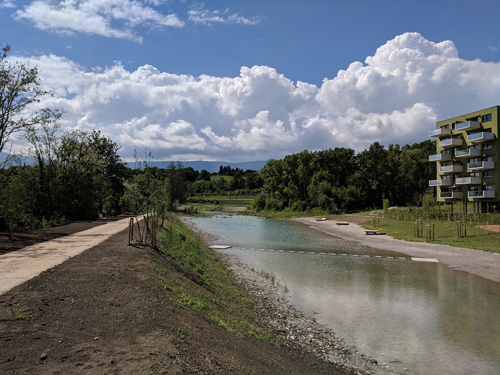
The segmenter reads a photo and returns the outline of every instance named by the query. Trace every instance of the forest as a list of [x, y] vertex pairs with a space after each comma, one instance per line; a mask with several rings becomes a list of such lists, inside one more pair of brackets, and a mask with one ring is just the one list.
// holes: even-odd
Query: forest
[[287, 156], [283, 159], [269, 161], [261, 172], [263, 183], [263, 193], [254, 201], [254, 207], [258, 210], [288, 210], [305, 211], [318, 208], [330, 213], [351, 212], [373, 208], [382, 208], [384, 198], [393, 206], [421, 205], [425, 194], [434, 195], [433, 189], [429, 189], [428, 182], [435, 174], [435, 165], [428, 162], [428, 155], [435, 153], [435, 141], [426, 140], [420, 143], [405, 146], [391, 145], [386, 149], [376, 141], [368, 149], [356, 154], [353, 149], [340, 148], [318, 151], [307, 151]]
[[[234, 169], [229, 166], [221, 166], [218, 173], [184, 168], [182, 163], [171, 163], [165, 170], [152, 166], [154, 158], [146, 147], [135, 155], [135, 168], [130, 168], [119, 155], [120, 146], [99, 131], [68, 130], [61, 131], [59, 122], [64, 112], [35, 106], [41, 98], [51, 93], [42, 89], [37, 69], [6, 59], [11, 48], [5, 45], [0, 56], [0, 230], [17, 231], [58, 225], [77, 220], [95, 219], [101, 216], [154, 212], [161, 218], [167, 212], [176, 210], [180, 204], [209, 196], [242, 195], [255, 197], [253, 206], [255, 210], [285, 210], [306, 211], [318, 209], [331, 213], [356, 211], [368, 208], [382, 207], [383, 200], [388, 200], [391, 205], [420, 205], [426, 193], [434, 194], [428, 187], [428, 181], [435, 175], [435, 166], [428, 162], [428, 155], [434, 153], [435, 145], [431, 140], [407, 146], [391, 145], [386, 149], [378, 143], [373, 143], [368, 149], [357, 154], [352, 149], [340, 148], [318, 151], [305, 151], [277, 160], [270, 160], [261, 171]], [[24, 144], [21, 151], [11, 151], [15, 142]]]

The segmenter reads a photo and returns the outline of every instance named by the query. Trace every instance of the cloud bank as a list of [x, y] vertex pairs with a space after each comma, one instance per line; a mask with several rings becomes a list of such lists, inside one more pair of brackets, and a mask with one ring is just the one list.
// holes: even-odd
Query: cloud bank
[[66, 113], [61, 123], [66, 128], [99, 129], [123, 147], [122, 156], [130, 159], [134, 149], [140, 150], [144, 144], [151, 148], [156, 160], [225, 160], [234, 161], [265, 160], [308, 149], [312, 150], [339, 147], [348, 147], [360, 151], [377, 141], [385, 145], [392, 143], [404, 144], [418, 142], [428, 139], [427, 133], [438, 120], [500, 104], [500, 63], [486, 63], [479, 60], [468, 61], [461, 59], [452, 41], [432, 42], [417, 33], [406, 33], [390, 40], [361, 62], [354, 62], [345, 70], [339, 71], [333, 80], [325, 79], [321, 87], [303, 82], [293, 82], [270, 66], [242, 67], [238, 77], [226, 77], [177, 75], [161, 72], [153, 66], [144, 65], [131, 73], [118, 64], [105, 69], [88, 71], [66, 58], [50, 55], [29, 59], [38, 66], [44, 87], [54, 91], [54, 96], [42, 104], [64, 109]]

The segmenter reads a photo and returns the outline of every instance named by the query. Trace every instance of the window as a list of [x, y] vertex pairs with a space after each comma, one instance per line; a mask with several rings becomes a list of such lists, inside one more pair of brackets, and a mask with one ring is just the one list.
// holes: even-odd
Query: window
[[493, 186], [484, 186], [484, 191], [492, 191], [494, 190]]
[[493, 159], [490, 155], [490, 157], [484, 157], [483, 156], [482, 161], [493, 161]]
[[469, 172], [469, 177], [479, 177], [479, 172], [471, 172], [470, 174]]
[[[479, 149], [479, 145], [472, 145], [474, 146], [469, 146], [468, 149], [470, 150], [475, 149]], [[484, 146], [483, 147], [484, 149]]]
[[484, 171], [483, 174], [483, 178], [492, 178], [493, 176], [493, 171]]
[[441, 129], [449, 129], [449, 125], [448, 124], [443, 126], [442, 125]]
[[487, 122], [492, 120], [492, 115], [491, 113], [489, 114], [483, 115], [482, 118], [482, 122]]
[[492, 142], [487, 142], [483, 144], [482, 149], [485, 150], [489, 150], [493, 148], [493, 146]]

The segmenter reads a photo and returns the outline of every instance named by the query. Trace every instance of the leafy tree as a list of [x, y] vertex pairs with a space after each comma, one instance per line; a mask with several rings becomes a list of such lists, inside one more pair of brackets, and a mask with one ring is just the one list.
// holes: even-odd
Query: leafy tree
[[33, 213], [36, 204], [33, 186], [33, 167], [12, 166], [10, 169], [0, 170], [0, 183], [2, 187], [0, 190], [0, 228], [4, 227], [11, 233], [17, 230], [22, 230], [33, 229], [39, 226], [39, 221]]
[[49, 94], [40, 87], [37, 68], [31, 68], [26, 64], [19, 62], [10, 62], [8, 55], [10, 51], [10, 46], [6, 45], [2, 50], [0, 57], [0, 153], [5, 152], [4, 162], [0, 162], [0, 167], [4, 168], [10, 160], [11, 152], [11, 143], [13, 135], [29, 127], [35, 126], [41, 123], [52, 121], [60, 116], [60, 112], [47, 109], [37, 111], [30, 108], [32, 104], [39, 102], [42, 97]]

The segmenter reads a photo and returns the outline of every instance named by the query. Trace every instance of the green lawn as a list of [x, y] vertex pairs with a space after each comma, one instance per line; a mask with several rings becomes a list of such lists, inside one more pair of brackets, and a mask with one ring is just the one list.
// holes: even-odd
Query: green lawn
[[398, 239], [419, 242], [428, 242], [453, 246], [477, 249], [500, 253], [500, 234], [488, 231], [477, 227], [473, 222], [467, 221], [466, 232], [466, 237], [458, 238], [457, 221], [432, 221], [434, 228], [434, 240], [426, 240], [426, 224], [429, 223], [424, 221], [423, 237], [416, 237], [414, 233], [414, 227], [415, 225], [413, 221], [404, 221], [393, 219], [381, 218], [375, 227], [372, 220], [366, 222], [363, 226], [368, 229], [377, 229], [381, 228], [381, 231]]

